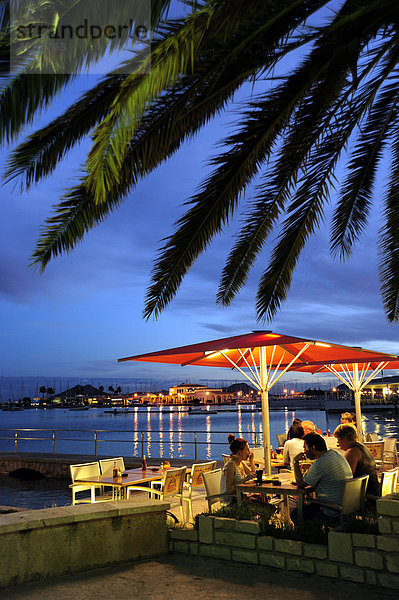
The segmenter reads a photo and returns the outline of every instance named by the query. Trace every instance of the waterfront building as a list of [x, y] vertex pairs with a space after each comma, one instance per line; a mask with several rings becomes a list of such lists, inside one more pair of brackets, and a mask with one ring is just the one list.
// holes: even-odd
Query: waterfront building
[[372, 402], [378, 402], [389, 403], [398, 401], [399, 391], [399, 376], [390, 376], [388, 377], [376, 378], [370, 381], [368, 385], [364, 386]]
[[227, 392], [220, 388], [211, 388], [204, 385], [182, 384], [169, 388], [169, 397], [171, 400], [170, 404], [204, 404], [215, 405], [236, 403], [238, 401], [242, 398], [242, 394], [239, 392]]

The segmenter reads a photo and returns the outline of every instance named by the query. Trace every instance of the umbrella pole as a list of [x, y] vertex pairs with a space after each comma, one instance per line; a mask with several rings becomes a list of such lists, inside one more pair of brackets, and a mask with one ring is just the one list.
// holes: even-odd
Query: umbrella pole
[[358, 441], [361, 442], [363, 441], [362, 423], [361, 416], [361, 393], [359, 389], [354, 390], [355, 407], [356, 421], [356, 425], [358, 437]]
[[362, 423], [361, 414], [361, 388], [359, 378], [358, 364], [354, 362], [353, 367], [353, 381], [354, 385], [353, 387], [355, 404], [356, 424], [357, 431], [358, 437], [358, 441], [361, 442], [363, 441]]
[[268, 397], [268, 389], [261, 391], [262, 415], [262, 421], [264, 444], [265, 475], [271, 476], [271, 464], [270, 441], [269, 412]]
[[268, 400], [267, 375], [267, 366], [266, 347], [260, 347], [260, 371], [261, 393], [262, 421], [264, 444], [264, 446], [265, 475], [271, 476], [271, 464], [270, 441], [269, 407]]

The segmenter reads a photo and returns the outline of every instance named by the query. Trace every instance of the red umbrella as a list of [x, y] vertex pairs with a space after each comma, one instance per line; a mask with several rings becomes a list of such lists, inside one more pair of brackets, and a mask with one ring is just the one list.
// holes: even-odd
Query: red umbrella
[[294, 371], [314, 373], [330, 371], [354, 391], [358, 432], [361, 440], [361, 425], [360, 394], [364, 386], [383, 369], [390, 368], [399, 369], [399, 356], [368, 350], [357, 347], [346, 346], [299, 337], [295, 337], [268, 331], [254, 331], [246, 334], [139, 355], [118, 359], [118, 362], [135, 361], [188, 365], [194, 365], [235, 368], [261, 392], [263, 428], [266, 472], [270, 475], [270, 438], [268, 392], [279, 379], [288, 371]]

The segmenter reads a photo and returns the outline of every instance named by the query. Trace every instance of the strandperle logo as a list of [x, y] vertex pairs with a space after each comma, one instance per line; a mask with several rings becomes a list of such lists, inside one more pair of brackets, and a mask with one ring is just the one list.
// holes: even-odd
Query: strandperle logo
[[151, 44], [153, 36], [151, 25], [151, 0], [64, 0], [60, 3], [49, 0], [5, 0], [9, 9], [3, 20], [2, 32], [8, 41], [7, 46], [9, 53], [9, 71], [15, 74], [22, 69], [29, 74], [79, 74], [84, 73], [105, 74], [115, 69], [120, 74], [127, 74], [139, 69], [144, 73], [149, 72], [151, 57]]
[[148, 33], [148, 28], [144, 25], [135, 25], [131, 18], [128, 24], [121, 24], [115, 25], [109, 24], [104, 26], [89, 23], [88, 19], [84, 19], [82, 23], [74, 26], [66, 24], [55, 27], [50, 25], [37, 23], [30, 23], [26, 25], [19, 25], [16, 30], [16, 40], [36, 39], [45, 36], [53, 40], [71, 40], [75, 38], [92, 40], [99, 39], [103, 37], [109, 40], [128, 37], [132, 39], [145, 40]]

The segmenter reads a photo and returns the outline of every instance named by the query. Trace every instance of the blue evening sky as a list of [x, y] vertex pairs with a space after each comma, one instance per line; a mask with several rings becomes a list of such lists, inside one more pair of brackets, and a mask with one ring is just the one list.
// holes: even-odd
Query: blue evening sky
[[[148, 365], [141, 363], [117, 363], [117, 358], [241, 333], [261, 328], [333, 342], [398, 353], [397, 328], [386, 322], [380, 297], [377, 264], [376, 235], [380, 227], [384, 172], [380, 175], [375, 196], [375, 208], [368, 227], [349, 262], [333, 261], [329, 253], [329, 220], [304, 251], [295, 273], [288, 299], [272, 323], [257, 324], [254, 310], [257, 279], [267, 265], [268, 247], [260, 258], [243, 291], [227, 310], [217, 307], [215, 300], [220, 274], [238, 226], [238, 219], [234, 219], [189, 272], [176, 298], [157, 321], [143, 321], [142, 314], [145, 294], [154, 258], [163, 238], [173, 232], [175, 222], [185, 209], [181, 206], [195, 191], [208, 171], [207, 160], [218, 151], [217, 143], [231, 131], [236, 113], [216, 118], [174, 156], [138, 185], [118, 210], [85, 237], [84, 242], [69, 255], [53, 260], [42, 276], [27, 266], [42, 223], [65, 189], [77, 182], [89, 145], [87, 140], [65, 158], [54, 174], [28, 192], [21, 193], [17, 184], [4, 184], [2, 188], [2, 223], [0, 241], [0, 337], [1, 351], [0, 376], [92, 377], [205, 378], [229, 377], [204, 368]], [[86, 87], [94, 82], [93, 77], [81, 77], [36, 124], [44, 123], [58, 114]], [[6, 160], [8, 151], [2, 150], [2, 165]]]

